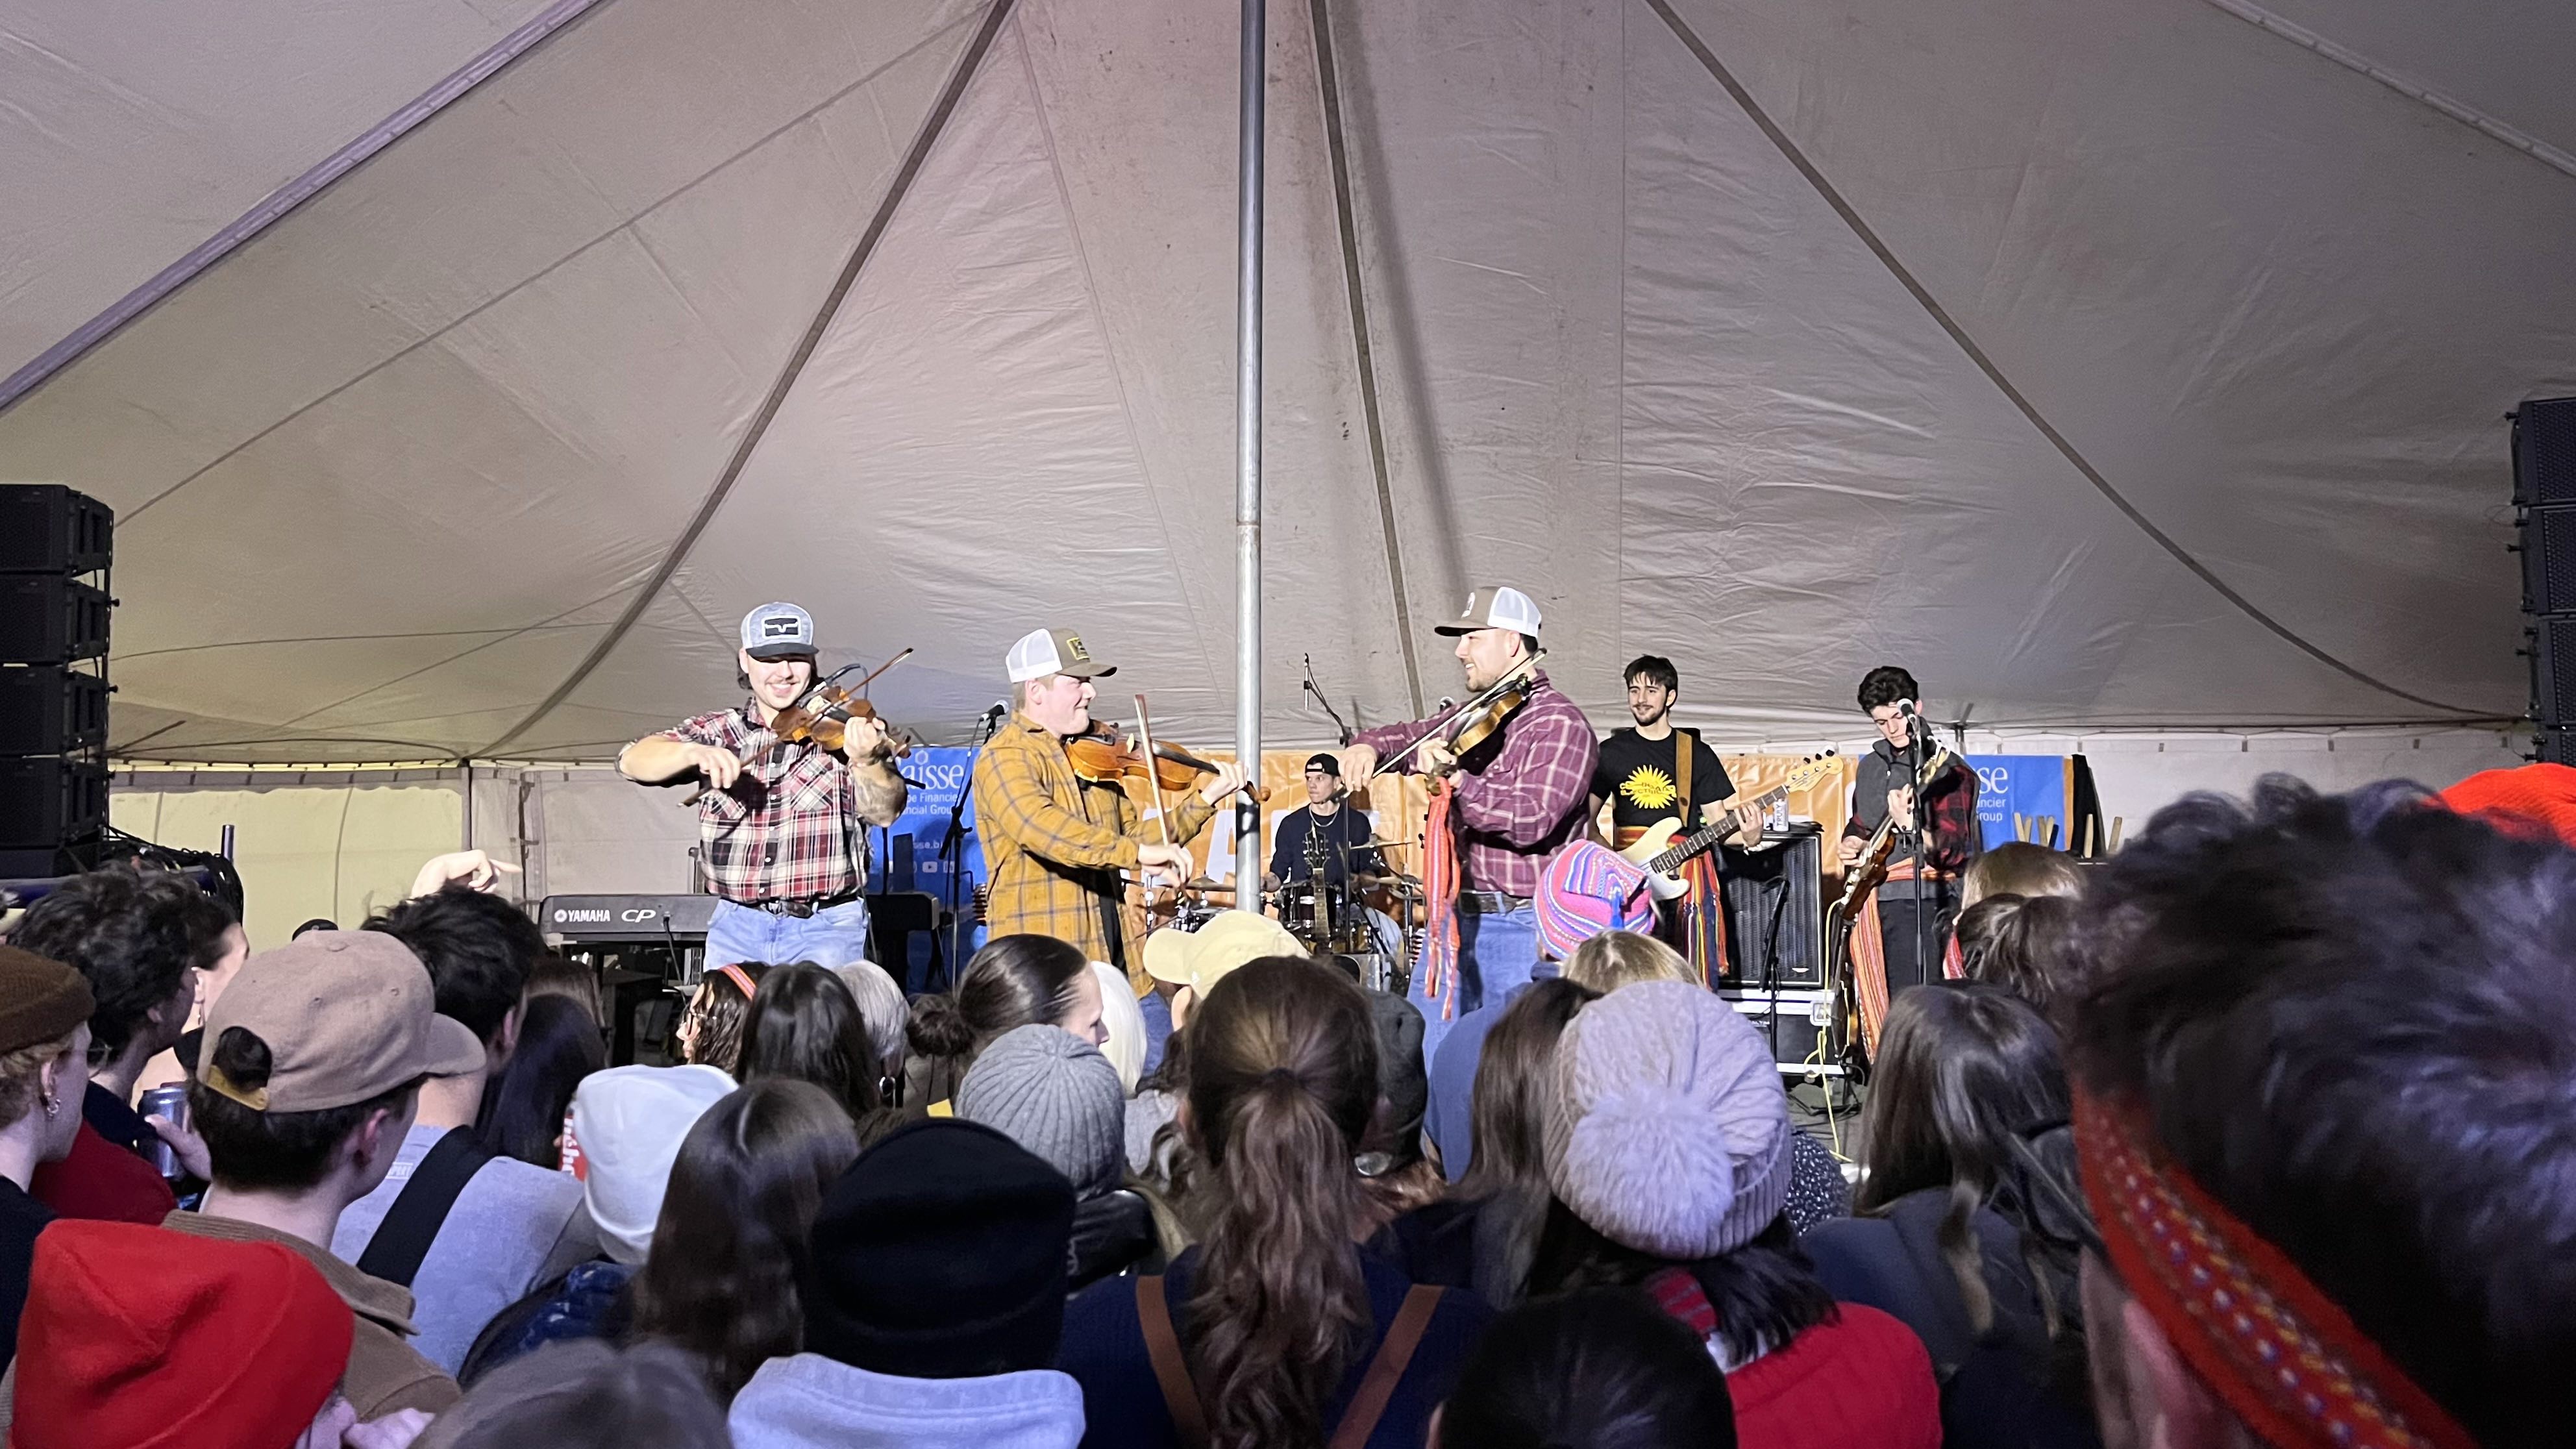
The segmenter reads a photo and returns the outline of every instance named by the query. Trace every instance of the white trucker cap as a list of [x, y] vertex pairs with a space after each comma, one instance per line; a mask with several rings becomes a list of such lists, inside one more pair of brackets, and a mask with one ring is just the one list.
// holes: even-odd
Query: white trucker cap
[[1534, 637], [1540, 634], [1541, 614], [1534, 602], [1523, 592], [1507, 586], [1478, 588], [1471, 594], [1459, 619], [1436, 627], [1434, 632], [1443, 635], [1461, 635], [1487, 628], [1499, 628]]
[[1113, 675], [1116, 667], [1099, 663], [1088, 652], [1079, 635], [1070, 630], [1041, 628], [1032, 631], [1015, 642], [1007, 656], [1008, 679], [1013, 685], [1061, 674], [1087, 679]]

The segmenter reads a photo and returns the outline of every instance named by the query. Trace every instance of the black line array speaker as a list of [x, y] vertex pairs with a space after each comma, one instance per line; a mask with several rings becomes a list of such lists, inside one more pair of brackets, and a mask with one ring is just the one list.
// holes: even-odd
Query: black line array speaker
[[106, 669], [113, 602], [106, 579], [112, 556], [113, 514], [104, 505], [64, 485], [0, 485], [0, 876], [41, 876], [94, 866], [108, 820], [108, 682]]
[[1820, 826], [1801, 821], [1786, 834], [1753, 851], [1724, 849], [1720, 867], [1728, 919], [1728, 953], [1732, 971], [1723, 981], [1728, 986], [1822, 987], [1825, 955], [1822, 892], [1823, 837]]

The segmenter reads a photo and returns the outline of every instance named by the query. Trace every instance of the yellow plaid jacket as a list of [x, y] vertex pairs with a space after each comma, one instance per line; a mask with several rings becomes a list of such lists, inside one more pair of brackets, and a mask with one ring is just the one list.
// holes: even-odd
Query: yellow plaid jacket
[[[1139, 843], [1160, 837], [1159, 829], [1149, 834], [1135, 804], [1119, 784], [1086, 782], [1074, 773], [1059, 736], [1019, 715], [980, 750], [973, 769], [973, 801], [989, 877], [988, 934], [1039, 933], [1077, 945], [1090, 959], [1122, 963], [1132, 980], [1141, 980], [1141, 951], [1112, 952], [1111, 921], [1126, 933], [1121, 871], [1137, 867]], [[1193, 791], [1186, 791], [1168, 807], [1172, 840], [1187, 843], [1217, 812]]]

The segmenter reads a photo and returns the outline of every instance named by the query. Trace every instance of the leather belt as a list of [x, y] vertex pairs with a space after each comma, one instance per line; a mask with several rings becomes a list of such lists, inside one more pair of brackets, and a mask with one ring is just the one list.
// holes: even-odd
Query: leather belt
[[778, 917], [809, 918], [820, 911], [859, 899], [862, 892], [854, 890], [830, 897], [776, 898], [742, 904]]
[[1458, 907], [1461, 911], [1477, 914], [1505, 914], [1528, 907], [1531, 903], [1530, 899], [1491, 891], [1462, 891], [1458, 898]]

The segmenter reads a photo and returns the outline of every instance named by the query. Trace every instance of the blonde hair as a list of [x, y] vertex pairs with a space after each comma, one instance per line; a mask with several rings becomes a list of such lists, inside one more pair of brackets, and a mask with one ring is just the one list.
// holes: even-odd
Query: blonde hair
[[1663, 980], [1700, 984], [1687, 959], [1662, 941], [1634, 932], [1611, 930], [1583, 941], [1561, 969], [1563, 978], [1602, 994], [1636, 982]]
[[76, 1032], [48, 1042], [42, 1042], [0, 1054], [0, 1130], [13, 1126], [33, 1110], [40, 1094], [40, 1075], [43, 1068], [65, 1057], [78, 1036]]
[[2082, 870], [2072, 855], [2034, 843], [2017, 841], [2004, 843], [1978, 856], [1965, 870], [1961, 885], [1962, 911], [1988, 897], [2009, 894], [2031, 897], [2081, 897], [2084, 887]]

